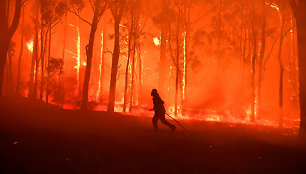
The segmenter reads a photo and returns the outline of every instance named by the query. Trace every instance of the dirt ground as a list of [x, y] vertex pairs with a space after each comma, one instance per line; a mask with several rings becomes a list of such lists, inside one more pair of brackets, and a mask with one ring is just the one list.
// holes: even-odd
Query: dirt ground
[[0, 100], [0, 173], [19, 173], [23, 174], [50, 173], [54, 174], [63, 173], [87, 173], [207, 173], [211, 174], [228, 173], [249, 173], [259, 174], [266, 173], [272, 174], [277, 173], [306, 173], [306, 146], [300, 143], [297, 137], [291, 134], [293, 130], [282, 130], [267, 127], [185, 120], [179, 121], [190, 131], [189, 135], [179, 128], [174, 132], [164, 126], [160, 126], [160, 132], [154, 132], [152, 126], [150, 117], [129, 116], [96, 111], [86, 112], [67, 110], [62, 110], [54, 106], [38, 103], [30, 103], [27, 99], [17, 100]]

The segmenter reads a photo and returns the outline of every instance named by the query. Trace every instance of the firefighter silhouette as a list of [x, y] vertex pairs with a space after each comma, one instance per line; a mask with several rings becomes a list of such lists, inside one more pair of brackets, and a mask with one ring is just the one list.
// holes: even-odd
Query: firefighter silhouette
[[159, 119], [163, 124], [164, 124], [168, 126], [171, 130], [175, 130], [176, 128], [177, 127], [168, 122], [165, 118], [166, 110], [165, 112], [164, 102], [160, 97], [156, 89], [152, 89], [151, 94], [151, 95], [153, 98], [153, 102], [154, 106], [153, 109], [150, 109], [155, 111], [154, 117], [152, 118], [153, 126], [156, 132], [157, 130], [158, 132], [158, 126], [157, 124]]

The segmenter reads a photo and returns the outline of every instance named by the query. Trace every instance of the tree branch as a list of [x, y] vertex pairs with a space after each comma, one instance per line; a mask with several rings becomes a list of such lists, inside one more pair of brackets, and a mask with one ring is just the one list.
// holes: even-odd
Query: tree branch
[[105, 11], [108, 3], [108, 1], [106, 1], [104, 5], [101, 9], [100, 13], [98, 17], [98, 23], [100, 21], [101, 17]]
[[9, 36], [12, 37], [18, 26], [20, 18], [21, 8], [21, 0], [16, 0], [15, 7], [15, 9], [13, 21], [10, 27], [9, 28]]
[[92, 24], [86, 20], [84, 19], [77, 13], [76, 12], [69, 9], [68, 10], [68, 11], [74, 14], [80, 19], [84, 22], [90, 25], [91, 27], [92, 25]]
[[93, 11], [95, 11], [94, 5], [92, 1], [93, 0], [89, 0], [89, 2]]
[[265, 68], [266, 64], [270, 57], [275, 45], [276, 45], [277, 40], [280, 38], [282, 39], [283, 38], [287, 35], [288, 32], [296, 27], [296, 25], [295, 25], [291, 27], [282, 34], [284, 35], [279, 35], [274, 41], [270, 50], [265, 60], [264, 61], [263, 66], [265, 71]]

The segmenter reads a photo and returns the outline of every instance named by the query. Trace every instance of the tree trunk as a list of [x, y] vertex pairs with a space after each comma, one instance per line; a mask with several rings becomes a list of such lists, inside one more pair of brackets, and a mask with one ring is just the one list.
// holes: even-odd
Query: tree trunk
[[115, 39], [113, 55], [112, 60], [111, 76], [110, 85], [109, 97], [108, 104], [108, 112], [114, 112], [115, 96], [115, 92], [117, 77], [118, 64], [120, 51], [119, 38], [120, 33], [119, 32], [119, 28], [120, 20], [116, 19], [115, 20], [114, 24], [115, 32]]
[[133, 11], [131, 14], [131, 27], [129, 32], [128, 45], [128, 54], [126, 67], [125, 78], [125, 84], [124, 95], [123, 112], [126, 112], [127, 100], [128, 83], [129, 73], [129, 68], [131, 52], [131, 44], [134, 30], [133, 31], [134, 26]]
[[49, 86], [50, 70], [49, 68], [51, 56], [51, 39], [52, 37], [51, 38], [52, 29], [51, 31], [52, 28], [50, 23], [49, 30], [49, 38], [48, 53], [47, 68], [47, 79], [46, 84], [47, 82], [46, 93], [46, 103], [50, 102], [49, 101]]
[[187, 73], [188, 68], [189, 50], [189, 38], [191, 25], [190, 20], [190, 14], [191, 4], [190, 0], [187, 0], [184, 6], [184, 22], [185, 27], [184, 46], [184, 55], [183, 68], [183, 72], [182, 77], [183, 75], [183, 81], [182, 86], [183, 84], [182, 93], [183, 91], [182, 98], [182, 113], [184, 116], [186, 109], [186, 105], [187, 89], [188, 71]]
[[284, 24], [284, 15], [282, 15], [281, 28], [280, 35], [280, 39], [278, 55], [278, 59], [280, 68], [279, 85], [279, 107], [280, 111], [279, 126], [282, 127], [283, 121], [283, 112], [282, 114], [283, 108], [283, 80], [284, 68], [281, 55], [282, 51], [283, 40]]
[[180, 70], [179, 61], [180, 52], [179, 37], [179, 31], [181, 15], [180, 14], [180, 9], [179, 9], [177, 25], [176, 38], [176, 82], [175, 99], [175, 111], [174, 113], [176, 117], [178, 113], [178, 98], [179, 82], [179, 74]]
[[104, 45], [102, 45], [101, 66], [100, 82], [100, 86], [99, 101], [102, 102], [103, 100], [103, 96], [104, 80], [105, 64], [105, 55], [104, 53], [106, 49], [106, 43], [107, 45], [106, 40], [107, 42], [106, 37], [107, 34], [106, 29], [106, 24], [103, 23], [103, 29], [102, 34], [103, 32], [102, 40], [102, 44]]
[[[34, 35], [34, 41], [33, 47], [32, 60], [30, 76], [30, 82], [29, 93], [29, 97], [32, 99], [36, 98], [37, 94], [37, 86], [36, 82], [37, 82], [35, 78], [37, 78], [36, 74], [38, 73], [36, 69], [37, 68], [38, 46], [38, 28], [37, 24], [35, 24]], [[37, 15], [36, 16], [37, 18]]]
[[96, 8], [94, 15], [91, 27], [89, 42], [87, 46], [86, 47], [87, 62], [86, 66], [84, 82], [83, 84], [82, 101], [81, 110], [85, 111], [87, 110], [88, 100], [88, 95], [89, 83], [91, 70], [93, 51], [95, 35], [97, 28], [98, 22], [98, 11]]
[[40, 91], [40, 99], [42, 102], [43, 96], [43, 86], [44, 76], [43, 78], [44, 72], [44, 45], [45, 47], [44, 43], [43, 30], [42, 24], [41, 26], [41, 50], [40, 54], [41, 64], [41, 76]]
[[298, 52], [299, 72], [299, 79], [300, 101], [300, 117], [301, 115], [300, 122], [300, 134], [302, 135], [306, 135], [306, 48], [306, 25], [304, 20], [304, 16], [306, 16], [306, 14], [304, 14], [304, 15], [298, 18], [297, 21], [297, 32], [298, 48]]
[[[4, 76], [4, 72], [5, 68], [6, 60], [9, 44], [7, 43], [1, 43], [0, 52], [0, 97], [2, 97], [2, 91]], [[9, 38], [5, 38], [6, 40]], [[3, 38], [2, 36], [1, 38]]]
[[161, 96], [165, 95], [165, 84], [166, 64], [167, 66], [166, 59], [166, 45], [167, 31], [167, 27], [166, 25], [162, 23], [161, 26], [161, 34], [160, 51], [160, 55], [159, 72], [159, 92]]
[[12, 61], [13, 53], [15, 45], [12, 41], [9, 46], [8, 55], [8, 62], [5, 69], [6, 69], [7, 80], [6, 85], [7, 83], [7, 94], [11, 95], [13, 93], [12, 88], [13, 90], [13, 78], [12, 65]]
[[255, 111], [256, 99], [256, 90], [255, 83], [256, 71], [255, 73], [256, 67], [257, 49], [257, 38], [256, 40], [257, 34], [255, 30], [255, 3], [254, 1], [253, 12], [252, 30], [253, 34], [253, 47], [254, 45], [253, 51], [253, 55], [251, 59], [251, 70], [252, 74], [251, 81], [251, 89], [252, 87], [251, 96], [251, 115], [250, 119], [252, 122], [255, 121], [255, 115], [256, 109]]
[[139, 66], [139, 71], [138, 69], [139, 73], [138, 71], [139, 75], [139, 85], [138, 96], [139, 104], [142, 104], [142, 89], [143, 83], [142, 79], [143, 75], [142, 76], [143, 70], [142, 72], [143, 64], [142, 66], [143, 62], [142, 64], [143, 61], [141, 55], [141, 51], [140, 44], [137, 45], [138, 51], [137, 51], [139, 62], [138, 60]]
[[296, 21], [297, 28], [297, 32], [298, 54], [298, 62], [299, 84], [299, 91], [300, 113], [300, 130], [299, 135], [304, 139], [306, 136], [306, 48], [306, 26], [305, 22], [306, 10], [306, 1], [299, 0], [298, 2], [294, 0], [289, 0], [290, 4], [292, 8]]
[[2, 89], [3, 85], [4, 71], [7, 57], [7, 53], [11, 39], [17, 28], [19, 23], [21, 8], [21, 0], [16, 0], [15, 7], [14, 17], [10, 27], [7, 20], [8, 18], [8, 14], [7, 3], [9, 3], [9, 1], [1, 0], [0, 3], [0, 39], [1, 37], [0, 46], [0, 99], [2, 96]]
[[[64, 72], [65, 59], [66, 46], [67, 34], [67, 16], [65, 16], [64, 19], [64, 38], [63, 47], [62, 54], [63, 70]], [[65, 100], [65, 91], [64, 86], [65, 88], [64, 83], [64, 76], [65, 74], [63, 73], [61, 76], [60, 81], [60, 85], [61, 91], [60, 89], [61, 95], [61, 106], [63, 109], [63, 105]]]
[[266, 43], [266, 17], [265, 2], [266, 1], [262, 0], [263, 19], [262, 23], [261, 32], [261, 45], [260, 54], [258, 62], [259, 67], [258, 72], [258, 76], [257, 87], [258, 85], [257, 94], [257, 112], [258, 110], [257, 116], [261, 117], [260, 111], [261, 113], [261, 91], [263, 76], [263, 61], [265, 53]]
[[22, 8], [22, 21], [21, 36], [20, 47], [20, 51], [18, 61], [18, 71], [17, 75], [16, 90], [16, 94], [19, 95], [20, 95], [20, 81], [21, 65], [21, 61], [23, 53], [24, 37], [24, 8]]
[[80, 28], [79, 19], [77, 19], [77, 35], [78, 33], [77, 40], [77, 86], [78, 92], [77, 94], [80, 98], [81, 96], [82, 85], [81, 82], [81, 70], [80, 72], [81, 64], [81, 39]]
[[134, 32], [134, 37], [133, 48], [132, 52], [133, 50], [132, 61], [132, 71], [131, 75], [132, 77], [131, 82], [131, 86], [130, 101], [130, 105], [129, 112], [132, 112], [133, 102], [134, 89], [135, 83], [134, 83], [135, 67], [135, 59], [136, 43], [136, 37]]

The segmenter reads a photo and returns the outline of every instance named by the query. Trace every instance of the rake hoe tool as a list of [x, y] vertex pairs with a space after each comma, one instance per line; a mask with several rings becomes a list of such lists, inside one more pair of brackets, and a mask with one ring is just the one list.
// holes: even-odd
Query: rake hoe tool
[[168, 114], [166, 112], [165, 114], [171, 118], [180, 126], [181, 126], [186, 133], [189, 133], [189, 131], [183, 126], [174, 118]]

